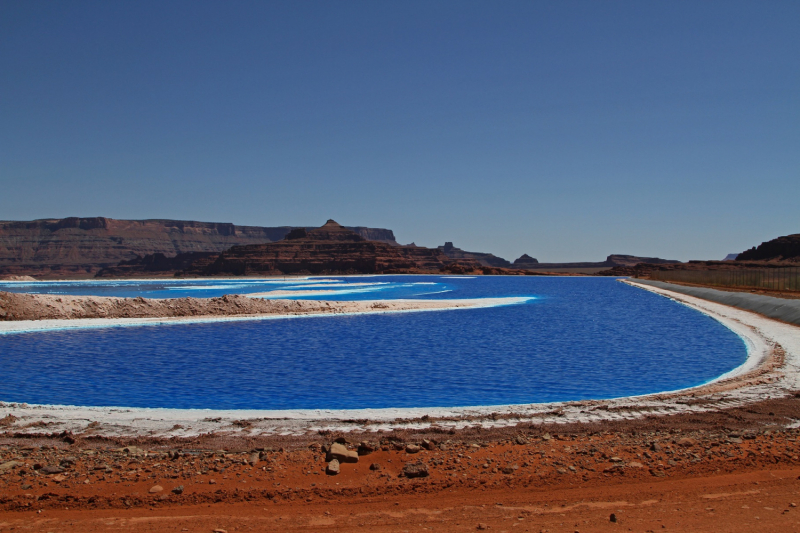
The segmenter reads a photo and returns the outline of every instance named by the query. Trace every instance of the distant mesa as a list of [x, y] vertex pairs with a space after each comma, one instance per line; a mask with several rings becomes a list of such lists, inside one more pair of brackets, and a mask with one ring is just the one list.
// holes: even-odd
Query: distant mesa
[[538, 266], [539, 263], [538, 260], [532, 257], [527, 254], [524, 254], [518, 258], [512, 263], [515, 268], [525, 268], [531, 266]]
[[654, 264], [680, 264], [682, 261], [675, 260], [671, 260], [653, 257], [643, 257], [630, 255], [614, 254], [607, 257], [606, 262], [609, 266], [630, 266], [641, 263]]
[[737, 256], [737, 261], [779, 261], [800, 262], [800, 234], [785, 235], [769, 241], [763, 242], [758, 246], [750, 249], [742, 253]]
[[607, 257], [605, 261], [597, 262], [548, 263], [540, 263], [527, 265], [525, 268], [539, 271], [558, 272], [572, 272], [588, 274], [603, 274], [610, 269], [625, 267], [632, 267], [638, 264], [679, 264], [681, 261], [650, 257], [645, 257], [622, 254], [612, 254]]
[[342, 226], [333, 220], [329, 219], [322, 227], [308, 231], [305, 238], [312, 241], [332, 241], [355, 242], [359, 242], [368, 240], [355, 232]]
[[[30, 221], [0, 221], [0, 276], [15, 275], [29, 275], [52, 278], [75, 277], [90, 277], [102, 269], [119, 266], [122, 261], [147, 261], [146, 268], [153, 269], [165, 265], [164, 260], [188, 253], [219, 253], [233, 246], [281, 241], [291, 232], [298, 229], [309, 231], [314, 227], [299, 228], [290, 226], [273, 227], [239, 226], [229, 223], [221, 223], [162, 219], [140, 220], [121, 220], [104, 217], [71, 217], [62, 219], [46, 219]], [[391, 230], [358, 226], [348, 228], [365, 239], [399, 247]], [[161, 253], [163, 257], [143, 258]]]
[[148, 220], [119, 220], [103, 217], [71, 218], [0, 222], [0, 276], [35, 276], [39, 278], [165, 276], [410, 273], [492, 274], [516, 275], [547, 274], [597, 274], [618, 275], [639, 270], [686, 268], [711, 268], [706, 263], [717, 263], [740, 268], [744, 261], [783, 263], [800, 261], [800, 234], [784, 236], [764, 243], [738, 255], [735, 261], [699, 262], [682, 263], [662, 258], [614, 254], [599, 262], [543, 263], [525, 253], [512, 263], [490, 253], [466, 251], [449, 241], [435, 248], [397, 244], [392, 230], [359, 226], [345, 227], [332, 220], [319, 227], [275, 227], [237, 226], [233, 224], [160, 219]]
[[215, 252], [185, 252], [172, 257], [168, 257], [161, 253], [150, 254], [125, 261], [121, 261], [118, 265], [106, 267], [97, 272], [96, 277], [100, 278], [109, 277], [160, 276], [172, 276], [177, 272], [188, 268], [197, 263], [204, 261], [209, 262], [214, 260], [219, 254]]
[[510, 262], [502, 258], [495, 256], [491, 253], [473, 252], [469, 252], [456, 247], [449, 241], [442, 246], [437, 247], [439, 251], [451, 259], [456, 260], [476, 261], [480, 266], [500, 268], [509, 268], [512, 266]]
[[[202, 260], [185, 269], [182, 274], [191, 276], [317, 274], [356, 274], [438, 272], [454, 262], [438, 250], [419, 247], [406, 247], [370, 240], [332, 220], [328, 220], [324, 226], [303, 232], [291, 232], [283, 240], [276, 242], [232, 247], [221, 253], [212, 261]], [[478, 267], [476, 263], [469, 267]]]
[[764, 242], [759, 245], [739, 254], [728, 254], [723, 261], [690, 261], [686, 263], [671, 262], [667, 263], [654, 263], [642, 261], [634, 265], [629, 264], [615, 266], [608, 270], [598, 273], [601, 275], [650, 277], [654, 271], [670, 271], [674, 270], [689, 271], [727, 271], [754, 268], [778, 268], [788, 266], [796, 266], [800, 261], [800, 234], [792, 234]]
[[284, 240], [290, 240], [301, 239], [307, 237], [307, 232], [305, 228], [295, 228], [288, 233], [284, 238]]

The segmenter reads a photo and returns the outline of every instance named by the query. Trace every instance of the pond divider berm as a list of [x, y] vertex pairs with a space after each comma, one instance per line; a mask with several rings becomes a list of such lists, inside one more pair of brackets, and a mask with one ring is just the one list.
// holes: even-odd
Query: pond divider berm
[[758, 313], [762, 315], [796, 325], [800, 325], [800, 299], [787, 299], [743, 292], [733, 292], [701, 287], [692, 287], [657, 281], [638, 279], [631, 279], [635, 283], [652, 286], [663, 289], [720, 303], [741, 309]]

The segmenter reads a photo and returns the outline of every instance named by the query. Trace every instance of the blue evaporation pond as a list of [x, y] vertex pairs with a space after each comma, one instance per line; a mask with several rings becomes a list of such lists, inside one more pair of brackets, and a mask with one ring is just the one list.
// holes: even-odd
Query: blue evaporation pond
[[[186, 325], [155, 326], [0, 335], [0, 400], [31, 403], [106, 406], [230, 409], [320, 409], [496, 405], [607, 398], [672, 390], [702, 384], [742, 364], [747, 356], [743, 340], [715, 320], [667, 299], [607, 278], [504, 277], [451, 278], [436, 276], [335, 277], [342, 283], [386, 283], [385, 288], [368, 293], [336, 294], [339, 299], [388, 298], [464, 298], [510, 296], [535, 296], [528, 304], [479, 309], [396, 314], [326, 317]], [[168, 290], [177, 297], [193, 291], [207, 296], [220, 281], [193, 280], [180, 290]], [[103, 294], [141, 295], [130, 282], [121, 288], [87, 289], [85, 282], [82, 290]], [[166, 291], [149, 283], [147, 291]]]
[[418, 276], [374, 276], [340, 277], [312, 277], [208, 279], [171, 279], [139, 281], [117, 280], [90, 280], [35, 282], [0, 282], [0, 291], [40, 294], [110, 296], [122, 297], [171, 298], [193, 297], [198, 298], [218, 297], [227, 294], [262, 294], [269, 298], [290, 298], [344, 300], [419, 298], [448, 293], [453, 290], [444, 276], [422, 279]]

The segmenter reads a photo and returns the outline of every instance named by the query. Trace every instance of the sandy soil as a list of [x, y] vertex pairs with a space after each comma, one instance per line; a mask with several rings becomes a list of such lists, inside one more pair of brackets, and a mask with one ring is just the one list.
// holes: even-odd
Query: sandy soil
[[[501, 531], [797, 531], [800, 526], [800, 460], [796, 440], [800, 431], [783, 427], [788, 413], [797, 414], [800, 398], [755, 405], [750, 411], [734, 409], [699, 418], [680, 416], [665, 419], [567, 427], [518, 426], [512, 430], [468, 430], [451, 434], [401, 432], [342, 436], [350, 449], [359, 451], [358, 463], [342, 463], [339, 475], [327, 475], [324, 447], [334, 441], [335, 435], [253, 441], [219, 439], [208, 436], [191, 441], [126, 440], [79, 438], [71, 445], [62, 438], [6, 437], [0, 444], [0, 531], [216, 531], [472, 531], [486, 529]], [[406, 464], [426, 464], [428, 476], [411, 478], [403, 474]]]
[[226, 295], [218, 298], [200, 299], [195, 298], [159, 299], [55, 295], [0, 292], [0, 321], [26, 321], [49, 320], [153, 318], [202, 317], [215, 317], [344, 313], [355, 313], [373, 311], [393, 312], [411, 310], [444, 309], [491, 306], [506, 303], [518, 303], [526, 298], [455, 299], [449, 300], [410, 300], [340, 301], [265, 299], [256, 296]]

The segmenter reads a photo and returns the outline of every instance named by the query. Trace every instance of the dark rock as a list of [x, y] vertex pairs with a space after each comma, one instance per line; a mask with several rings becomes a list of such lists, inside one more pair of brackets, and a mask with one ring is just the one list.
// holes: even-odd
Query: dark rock
[[178, 495], [182, 494], [184, 491], [184, 486], [182, 485], [176, 486], [178, 487], [173, 488], [171, 492]]
[[378, 463], [372, 463], [369, 468], [371, 469], [369, 470], [376, 471], [381, 470], [381, 465]]
[[510, 262], [502, 258], [495, 256], [491, 253], [475, 252], [469, 252], [453, 246], [453, 242], [446, 242], [444, 246], [440, 246], [436, 249], [451, 259], [461, 262], [466, 262], [477, 263], [477, 265], [487, 267], [509, 268], [512, 266]]
[[367, 441], [362, 441], [359, 445], [357, 452], [359, 456], [367, 455], [376, 451], [381, 447], [377, 442]]
[[415, 463], [408, 463], [403, 467], [402, 473], [405, 477], [410, 478], [425, 477], [429, 475], [428, 468], [426, 464], [422, 462], [417, 462]]
[[532, 257], [527, 254], [524, 254], [518, 258], [512, 263], [515, 268], [524, 268], [530, 266], [538, 266], [539, 263], [538, 260]]
[[613, 513], [611, 513], [609, 518], [610, 522], [615, 523], [617, 522], [617, 518], [615, 514]]
[[793, 260], [800, 259], [800, 233], [779, 237], [770, 241], [763, 242], [758, 246], [750, 249], [740, 254], [736, 258], [737, 261], [768, 260]]
[[307, 236], [307, 232], [305, 228], [297, 228], [290, 231], [284, 238], [284, 240], [292, 240], [306, 238]]
[[39, 470], [40, 473], [49, 475], [62, 473], [66, 470], [58, 466], [54, 465], [47, 465], [49, 466], [45, 466]]

